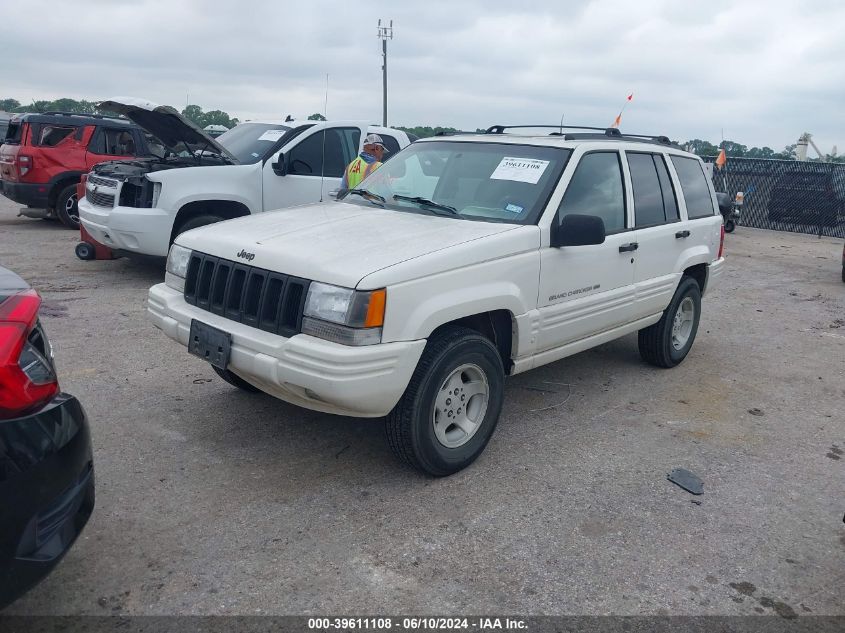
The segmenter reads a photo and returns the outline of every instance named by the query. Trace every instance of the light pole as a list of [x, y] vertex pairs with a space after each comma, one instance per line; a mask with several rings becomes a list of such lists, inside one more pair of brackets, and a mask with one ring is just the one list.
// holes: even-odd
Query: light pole
[[391, 19], [388, 25], [382, 26], [381, 18], [378, 23], [378, 38], [382, 40], [383, 69], [383, 126], [387, 126], [388, 117], [387, 114], [387, 94], [388, 90], [387, 85], [387, 39], [393, 39], [393, 22]]

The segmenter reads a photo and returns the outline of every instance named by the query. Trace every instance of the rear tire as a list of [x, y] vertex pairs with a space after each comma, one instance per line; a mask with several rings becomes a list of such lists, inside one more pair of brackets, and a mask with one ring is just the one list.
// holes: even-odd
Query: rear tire
[[692, 277], [683, 276], [672, 300], [657, 323], [638, 332], [638, 346], [641, 357], [650, 364], [664, 368], [674, 367], [684, 360], [694, 342], [699, 323], [701, 310], [701, 293], [698, 284]]
[[56, 201], [55, 211], [60, 221], [69, 229], [79, 230], [80, 226], [77, 195], [75, 183], [64, 188], [59, 194]]
[[229, 384], [247, 392], [254, 393], [259, 393], [261, 390], [230, 371], [221, 369], [212, 365], [212, 369], [216, 372], [219, 377]]
[[85, 242], [81, 242], [76, 245], [75, 249], [75, 253], [78, 258], [85, 261], [88, 261], [96, 259], [96, 252], [94, 246], [89, 243]]
[[192, 229], [222, 221], [225, 218], [212, 214], [201, 214], [188, 219], [183, 223], [182, 223], [174, 234], [174, 238], [180, 234]]
[[469, 466], [483, 451], [495, 430], [502, 407], [504, 386], [504, 368], [498, 351], [491, 341], [474, 330], [456, 326], [430, 338], [405, 393], [384, 421], [390, 448], [400, 460], [433, 476], [446, 476]]
[[726, 234], [727, 233], [732, 233], [735, 229], [735, 222], [732, 220], [726, 220], [724, 225]]

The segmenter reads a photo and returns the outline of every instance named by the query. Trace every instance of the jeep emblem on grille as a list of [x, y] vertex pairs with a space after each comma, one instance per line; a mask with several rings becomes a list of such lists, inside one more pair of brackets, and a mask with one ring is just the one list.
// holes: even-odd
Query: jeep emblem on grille
[[237, 255], [237, 257], [245, 259], [248, 261], [252, 261], [255, 257], [255, 253], [250, 253], [244, 250], [241, 250]]

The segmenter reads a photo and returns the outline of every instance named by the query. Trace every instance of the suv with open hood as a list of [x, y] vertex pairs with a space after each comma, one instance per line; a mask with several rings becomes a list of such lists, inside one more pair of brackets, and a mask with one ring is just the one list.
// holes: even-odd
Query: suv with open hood
[[723, 227], [711, 181], [705, 175], [701, 159], [661, 138], [624, 137], [616, 129], [590, 133], [514, 134], [499, 125], [485, 134], [421, 139], [405, 149], [339, 200], [208, 226], [178, 236], [170, 251], [165, 282], [149, 289], [148, 311], [155, 326], [211, 364], [223, 379], [243, 389], [260, 391], [313, 410], [360, 417], [385, 416], [388, 439], [399, 458], [433, 475], [446, 475], [467, 466], [483, 451], [496, 426], [504, 396], [504, 378], [571, 355], [630, 333], [638, 332], [640, 355], [651, 364], [669, 368], [681, 362], [692, 348], [701, 314], [701, 299], [723, 267]]
[[97, 166], [87, 177], [85, 198], [80, 203], [80, 218], [85, 229], [97, 242], [119, 251], [165, 257], [172, 240], [183, 231], [219, 221], [322, 200], [339, 187], [345, 166], [360, 152], [364, 137], [370, 132], [379, 133], [389, 151], [394, 153], [411, 142], [404, 132], [353, 121], [309, 122], [303, 124], [292, 122], [252, 121], [241, 124], [216, 138], [212, 137], [171, 108], [132, 98], [120, 97], [101, 103], [99, 107], [122, 114], [161, 139], [169, 151], [158, 157], [105, 163]]
[[70, 228], [79, 229], [76, 186], [82, 176], [98, 163], [119, 158], [123, 159], [150, 154], [156, 147], [141, 128], [125, 119], [101, 115], [60, 112], [14, 114], [7, 124], [0, 146], [0, 192], [10, 199], [24, 206], [19, 215], [40, 218], [56, 217]]

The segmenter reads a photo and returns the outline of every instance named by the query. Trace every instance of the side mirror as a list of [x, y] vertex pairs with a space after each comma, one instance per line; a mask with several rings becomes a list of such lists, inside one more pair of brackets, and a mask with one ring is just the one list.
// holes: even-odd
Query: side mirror
[[278, 157], [277, 162], [272, 163], [271, 167], [277, 176], [285, 176], [287, 173], [287, 157], [284, 153], [280, 153]]
[[553, 223], [551, 237], [551, 247], [593, 245], [602, 244], [605, 240], [605, 228], [603, 219], [597, 216], [577, 214], [565, 215], [559, 225]]

